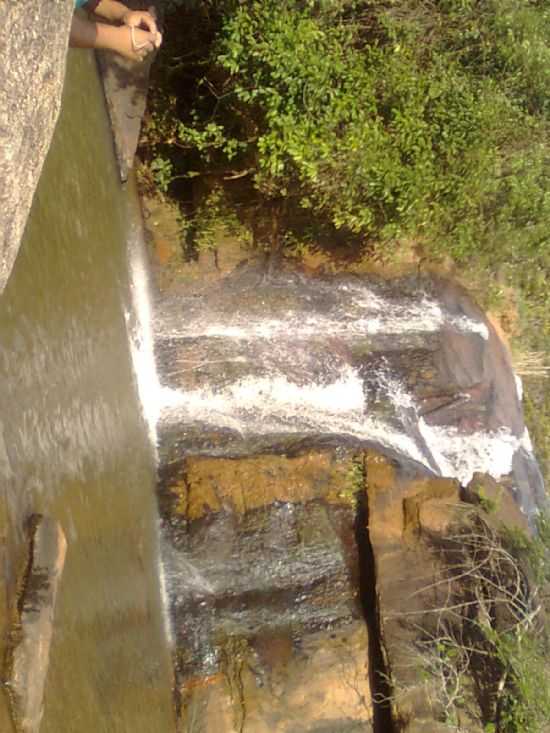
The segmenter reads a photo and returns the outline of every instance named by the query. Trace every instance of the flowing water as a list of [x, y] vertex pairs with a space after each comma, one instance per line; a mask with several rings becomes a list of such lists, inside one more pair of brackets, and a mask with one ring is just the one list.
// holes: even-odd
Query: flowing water
[[[407, 521], [405, 496], [425, 490], [417, 476], [431, 474], [456, 478], [466, 485], [477, 470], [499, 477], [513, 473], [509, 486], [522, 509], [532, 516], [541, 484], [523, 422], [520, 397], [508, 354], [480, 310], [458, 287], [431, 278], [411, 277], [388, 282], [350, 275], [308, 276], [283, 263], [278, 271], [247, 261], [214, 282], [193, 283], [159, 299], [154, 331], [161, 378], [157, 396], [161, 463], [159, 487], [163, 520], [163, 549], [177, 652], [176, 667], [181, 714], [187, 730], [295, 733], [393, 730], [388, 709], [382, 703], [389, 691], [379, 686], [386, 672], [380, 639], [388, 627], [378, 599], [400, 595], [408, 571], [392, 558], [417, 565], [415, 551], [399, 536]], [[377, 454], [358, 465], [357, 448], [372, 447], [395, 460], [391, 470]], [[374, 490], [364, 499], [365, 471], [374, 473]], [[343, 651], [330, 660], [331, 643]], [[346, 681], [339, 704], [338, 685]], [[352, 710], [357, 697], [362, 708]]]
[[[527, 462], [537, 486], [514, 487], [522, 508], [528, 513], [535, 511], [534, 495], [540, 491], [540, 479], [521, 417], [520, 399], [510, 366], [503, 370], [488, 361], [503, 349], [476, 308], [449, 306], [431, 281], [410, 280], [397, 285], [344, 276], [321, 279], [284, 271], [267, 276], [252, 266], [244, 266], [213, 288], [164, 299], [159, 307], [156, 330], [163, 382], [160, 392], [162, 431], [169, 445], [179, 441], [180, 452], [220, 455], [243, 455], [263, 451], [284, 451], [299, 443], [370, 444], [403, 459], [424, 465], [429, 471], [468, 483], [476, 471], [504, 477], [520, 459]], [[484, 404], [478, 394], [483, 381], [491, 385], [489, 390], [503, 393], [513, 420], [503, 421], [497, 397], [488, 393]], [[447, 356], [457, 342], [462, 354]]]
[[157, 510], [154, 492], [155, 458], [150, 438], [154, 431], [154, 415], [143, 413], [138, 396], [147, 380], [154, 380], [154, 370], [147, 356], [147, 333], [140, 322], [146, 315], [146, 280], [134, 192], [120, 190], [104, 103], [93, 57], [84, 52], [71, 52], [61, 118], [40, 180], [25, 238], [10, 280], [0, 300], [0, 373], [2, 381], [0, 416], [0, 484], [5, 495], [6, 573], [12, 593], [24, 545], [22, 527], [27, 514], [40, 511], [60, 521], [68, 540], [68, 550], [57, 603], [41, 733], [162, 733], [174, 730], [169, 635], [164, 619], [161, 588]]

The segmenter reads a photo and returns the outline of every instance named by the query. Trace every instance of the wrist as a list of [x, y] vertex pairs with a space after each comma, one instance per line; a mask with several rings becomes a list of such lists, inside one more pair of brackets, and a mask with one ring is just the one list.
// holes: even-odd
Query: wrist
[[127, 6], [117, 0], [100, 0], [98, 4], [95, 12], [106, 20], [113, 22], [120, 23], [124, 22], [123, 17], [130, 12]]
[[112, 4], [112, 20], [119, 23], [124, 23], [124, 17], [131, 12], [127, 6], [122, 3], [115, 0]]
[[95, 47], [98, 48], [110, 50], [117, 50], [120, 44], [120, 33], [122, 29], [117, 26], [113, 26], [102, 23], [96, 23], [96, 32]]

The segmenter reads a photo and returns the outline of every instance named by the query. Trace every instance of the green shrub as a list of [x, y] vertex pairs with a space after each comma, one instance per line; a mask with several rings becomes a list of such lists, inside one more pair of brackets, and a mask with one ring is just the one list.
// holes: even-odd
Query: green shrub
[[192, 214], [184, 220], [183, 231], [185, 238], [187, 251], [199, 253], [218, 249], [221, 240], [225, 237], [238, 237], [242, 243], [249, 240], [249, 233], [242, 225], [236, 216], [234, 210], [228, 206], [222, 191], [219, 187], [214, 187], [199, 204]]
[[500, 706], [497, 731], [504, 733], [543, 733], [550, 719], [550, 681], [548, 675], [548, 655], [547, 640], [542, 636], [531, 634], [522, 635], [514, 634], [502, 634], [495, 637], [495, 653], [507, 677]]
[[[450, 0], [435, 5], [421, 0], [325, 3], [265, 0], [261, 2], [211, 2], [201, 18], [210, 29], [201, 61], [182, 67], [181, 74], [194, 74], [192, 105], [184, 110], [173, 94], [168, 105], [158, 105], [147, 123], [145, 139], [152, 148], [163, 147], [173, 154], [175, 177], [196, 169], [251, 172], [255, 187], [264, 197], [293, 199], [317, 218], [325, 218], [335, 226], [372, 238], [391, 239], [414, 236], [465, 261], [486, 241], [492, 257], [503, 237], [509, 240], [508, 255], [526, 257], [530, 254], [515, 241], [519, 227], [529, 231], [519, 239], [535, 250], [547, 235], [541, 223], [550, 213], [546, 142], [541, 127], [548, 100], [548, 33], [544, 25], [549, 9], [517, 0], [482, 2]], [[160, 83], [172, 93], [181, 81], [179, 69], [166, 59]], [[539, 146], [524, 140], [541, 139]]]

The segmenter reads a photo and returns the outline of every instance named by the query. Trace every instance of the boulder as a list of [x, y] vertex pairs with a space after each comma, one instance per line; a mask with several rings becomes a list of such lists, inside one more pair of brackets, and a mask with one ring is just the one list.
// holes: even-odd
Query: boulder
[[180, 716], [184, 729], [253, 733], [347, 733], [372, 730], [374, 713], [370, 679], [372, 675], [370, 630], [364, 619], [359, 580], [359, 555], [355, 539], [354, 456], [347, 452], [312, 450], [293, 457], [267, 455], [238, 460], [190, 457], [171, 472], [164, 470], [161, 509], [165, 527], [164, 561], [169, 585], [176, 640], [176, 677]]
[[48, 151], [60, 108], [70, 25], [74, 6], [73, 0], [29, 0], [20, 3], [10, 2], [0, 3], [0, 67], [3, 71], [0, 86], [0, 168], [2, 180], [0, 187], [0, 293], [5, 286], [15, 260], [44, 160]]
[[141, 126], [142, 118], [145, 111], [150, 66], [152, 62], [152, 55], [142, 63], [136, 64], [108, 51], [97, 51], [97, 58], [113, 135], [114, 147], [121, 181], [125, 182], [128, 178], [129, 172], [133, 167]]
[[8, 683], [13, 717], [20, 733], [38, 733], [42, 716], [44, 691], [49, 663], [49, 655], [52, 637], [55, 606], [58, 587], [65, 560], [67, 543], [61, 527], [55, 520], [35, 514], [29, 522], [29, 553], [27, 567], [21, 585], [15, 627], [13, 634], [14, 647], [11, 654]]

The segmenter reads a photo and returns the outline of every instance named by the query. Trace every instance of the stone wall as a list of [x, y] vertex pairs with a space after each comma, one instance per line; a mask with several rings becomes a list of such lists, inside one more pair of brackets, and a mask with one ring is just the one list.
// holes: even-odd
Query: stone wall
[[23, 2], [0, 2], [0, 67], [3, 73], [0, 90], [0, 293], [4, 288], [16, 257], [36, 187], [49, 146], [60, 108], [70, 24], [73, 10], [73, 0], [27, 0]]

